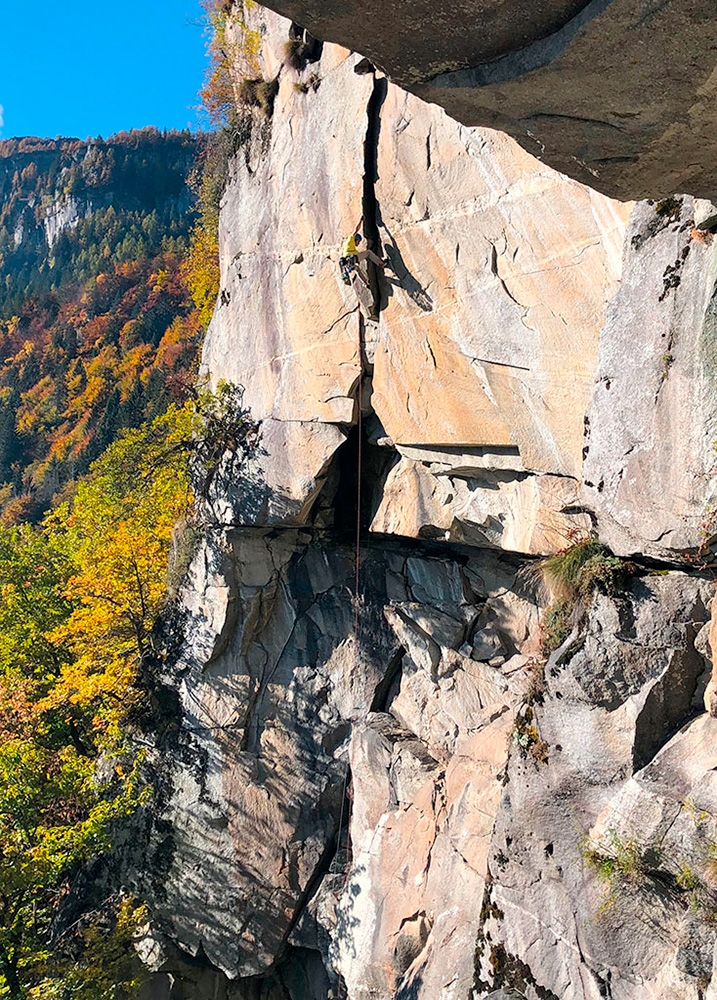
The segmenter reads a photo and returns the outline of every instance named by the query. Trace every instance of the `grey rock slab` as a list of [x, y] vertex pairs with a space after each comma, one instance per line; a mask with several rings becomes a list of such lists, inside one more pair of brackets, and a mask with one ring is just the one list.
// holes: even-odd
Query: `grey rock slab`
[[[589, 613], [589, 624], [576, 649], [555, 653], [548, 662], [546, 672], [548, 690], [556, 700], [589, 706], [597, 723], [603, 715], [593, 712], [598, 708], [617, 718], [622, 715], [627, 726], [614, 728], [614, 739], [629, 735], [632, 742], [633, 763], [637, 766], [644, 764], [669, 733], [693, 712], [693, 697], [709, 664], [695, 646], [696, 639], [707, 618], [711, 589], [706, 580], [677, 573], [668, 575], [638, 578], [624, 594], [611, 597], [596, 595]], [[596, 763], [607, 756], [596, 754]]]
[[489, 625], [475, 633], [473, 637], [470, 653], [473, 659], [485, 661], [490, 660], [505, 649], [499, 632], [495, 625]]
[[[334, 890], [328, 880], [342, 808], [349, 736], [354, 803], [351, 819], [354, 850], [373, 839], [385, 816], [412, 810], [450, 764], [454, 825], [446, 842], [446, 871], [470, 863], [472, 892], [485, 867], [489, 821], [479, 809], [479, 822], [464, 832], [458, 818], [478, 809], [465, 786], [488, 788], [496, 806], [495, 749], [491, 742], [451, 760], [456, 739], [466, 746], [473, 736], [500, 730], [498, 745], [505, 751], [506, 712], [522, 693], [517, 671], [509, 677], [450, 648], [480, 616], [484, 602], [464, 579], [464, 560], [421, 555], [417, 550], [365, 543], [361, 555], [360, 648], [355, 644], [353, 590], [355, 549], [333, 537], [293, 528], [280, 531], [246, 528], [213, 533], [214, 542], [200, 551], [184, 595], [189, 625], [175, 680], [183, 713], [179, 740], [182, 751], [172, 758], [172, 790], [162, 818], [170, 826], [174, 853], [153, 909], [171, 941], [238, 984], [257, 976], [269, 983], [290, 933], [295, 947], [320, 949], [329, 965], [336, 960]], [[466, 950], [476, 922], [456, 914], [435, 925], [447, 939], [454, 932]], [[412, 594], [423, 598], [391, 607], [387, 586], [393, 578], [408, 580]], [[506, 580], [516, 571], [490, 559], [491, 575]], [[432, 976], [443, 982], [448, 968], [431, 958]], [[405, 720], [397, 709], [402, 698], [406, 706]]]
[[714, 502], [717, 428], [717, 367], [714, 346], [717, 335], [717, 266], [713, 247], [690, 237], [699, 205], [687, 196], [635, 207], [626, 241], [623, 281], [610, 309], [601, 338], [597, 380], [587, 419], [586, 457], [583, 468], [583, 502], [596, 512], [600, 536], [615, 553], [626, 556], [635, 553], [676, 561], [698, 548], [704, 539], [703, 523]]
[[427, 604], [452, 605], [457, 607], [466, 602], [465, 585], [460, 566], [453, 562], [436, 560], [431, 561], [408, 558], [406, 564], [407, 580], [415, 601]]
[[[706, 987], [705, 962], [716, 932], [703, 917], [689, 913], [689, 895], [678, 882], [687, 870], [708, 872], [709, 845], [714, 838], [713, 720], [705, 715], [693, 720], [692, 694], [705, 658], [693, 646], [705, 620], [712, 587], [700, 578], [674, 573], [637, 580], [627, 594], [596, 598], [583, 625], [582, 643], [555, 653], [546, 667], [547, 691], [542, 702], [532, 706], [532, 725], [544, 746], [539, 756], [531, 753], [531, 740], [514, 746], [492, 842], [490, 868], [493, 881], [489, 892], [480, 965], [483, 990], [524, 986], [527, 994], [598, 1000], [609, 981], [611, 996], [632, 1000], [667, 996], [693, 998]], [[608, 859], [601, 870], [590, 854]]]
[[[288, 557], [286, 536], [259, 541], [250, 530], [243, 556], [241, 532], [231, 540], [242, 570], [243, 585], [235, 626], [224, 649], [207, 664], [193, 666], [182, 679], [183, 729], [195, 764], [178, 763], [167, 817], [172, 823], [175, 851], [160, 910], [178, 942], [195, 955], [201, 948], [212, 963], [230, 977], [259, 975], [272, 965], [308, 885], [312, 882], [337, 829], [345, 767], [337, 755], [355, 713], [366, 714], [394, 655], [395, 641], [380, 613], [364, 608], [360, 618], [372, 640], [357, 657], [352, 644], [353, 610], [346, 598], [354, 570], [351, 550], [332, 547], [304, 562], [306, 539], [294, 532], [294, 552]], [[275, 567], [270, 579], [258, 563], [263, 544], [265, 558]], [[197, 663], [196, 650], [187, 650], [188, 662]], [[381, 564], [374, 578], [385, 579], [385, 567]], [[308, 584], [317, 580], [321, 592], [316, 595]], [[334, 576], [330, 587], [326, 587], [328, 571]], [[386, 596], [378, 593], [379, 608]]]
[[447, 611], [429, 605], [413, 603], [403, 603], [395, 605], [404, 615], [412, 620], [418, 627], [435, 641], [440, 646], [448, 648], [456, 648], [461, 642], [466, 630], [465, 615], [461, 614], [466, 608], [448, 606]]
[[[708, 846], [717, 836], [717, 788], [715, 780], [717, 753], [712, 749], [717, 726], [717, 721], [703, 714], [688, 725], [666, 745], [645, 768], [641, 770], [623, 787], [600, 817], [591, 833], [593, 837], [605, 837], [606, 831], [614, 830], [625, 839], [638, 839], [643, 845], [658, 844], [664, 865], [679, 873], [680, 861], [689, 861], [699, 869], [709, 864]], [[680, 845], [687, 846], [687, 853], [680, 849]]]
[[387, 621], [410, 658], [413, 664], [433, 677], [441, 656], [440, 646], [429, 635], [407, 616], [401, 613], [400, 607], [390, 606], [385, 608], [384, 613]]

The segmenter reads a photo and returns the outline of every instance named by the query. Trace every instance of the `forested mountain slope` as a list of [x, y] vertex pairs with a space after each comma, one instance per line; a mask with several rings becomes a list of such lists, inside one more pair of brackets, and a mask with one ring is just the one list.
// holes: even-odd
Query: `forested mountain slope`
[[151, 128], [101, 141], [16, 139], [0, 144], [0, 242], [3, 250], [0, 307], [0, 680], [0, 996], [12, 1000], [94, 1000], [135, 997], [142, 974], [131, 941], [146, 912], [113, 856], [127, 843], [130, 817], [147, 815], [152, 797], [151, 769], [146, 766], [148, 718], [157, 727], [153, 676], [171, 650], [171, 597], [192, 546], [193, 493], [190, 471], [205, 485], [218, 475], [216, 455], [241, 443], [243, 426], [239, 394], [229, 386], [214, 394], [197, 386], [195, 356], [212, 290], [214, 236], [196, 202], [190, 178], [205, 142], [187, 134], [162, 134]]
[[161, 412], [173, 394], [173, 381], [192, 364], [199, 333], [199, 316], [189, 295], [183, 265], [196, 215], [195, 196], [189, 182], [202, 143], [194, 135], [145, 129], [102, 140], [16, 138], [0, 142], [0, 474], [0, 499], [10, 520], [37, 513], [66, 482], [86, 470], [123, 427], [134, 427]]

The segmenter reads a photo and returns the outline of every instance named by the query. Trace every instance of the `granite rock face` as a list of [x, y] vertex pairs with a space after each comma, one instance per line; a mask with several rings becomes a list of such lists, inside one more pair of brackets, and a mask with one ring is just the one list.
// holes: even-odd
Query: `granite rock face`
[[400, 447], [470, 446], [513, 456], [512, 469], [577, 477], [581, 473], [583, 418], [596, 367], [597, 336], [620, 277], [626, 209], [546, 168], [502, 135], [484, 130], [466, 129], [392, 86], [382, 107], [376, 190], [384, 250], [392, 264], [387, 273], [389, 298], [381, 322], [375, 358], [373, 404], [389, 437]]
[[[232, 174], [223, 200], [221, 236], [222, 290], [204, 346], [203, 367], [213, 375], [245, 386], [245, 401], [255, 418], [263, 422], [264, 452], [235, 506], [228, 504], [225, 519], [242, 523], [304, 523], [334, 455], [354, 420], [356, 384], [360, 376], [358, 324], [353, 293], [339, 281], [337, 260], [342, 240], [360, 218], [365, 112], [373, 81], [354, 75], [351, 54], [332, 48], [320, 59], [321, 86], [309, 96], [297, 91], [287, 73], [281, 77], [272, 121], [259, 120], [232, 166]], [[273, 45], [263, 47], [264, 71], [270, 77], [288, 34], [282, 19], [264, 14], [260, 22], [273, 28]], [[349, 102], [338, 104], [334, 96], [338, 90]]]
[[393, 0], [381, 4], [340, 0], [268, 0], [267, 5], [306, 28], [319, 38], [346, 45], [370, 58], [397, 83], [428, 102], [437, 104], [462, 123], [501, 129], [556, 169], [621, 200], [667, 196], [678, 190], [709, 199], [717, 195], [715, 94], [717, 61], [717, 26], [711, 1], [655, 4], [652, 0], [553, 0], [535, 5], [518, 0], [473, 0], [461, 3]]
[[[716, 426], [712, 372], [714, 262], [709, 205], [688, 196], [624, 206], [551, 171], [502, 134], [459, 124], [392, 84], [348, 50], [314, 43], [278, 15], [248, 4], [242, 24], [261, 39], [260, 70], [277, 92], [270, 117], [255, 106], [234, 160], [221, 214], [222, 288], [202, 361], [211, 378], [239, 382], [263, 433], [260, 453], [212, 504], [212, 516], [181, 593], [183, 640], [169, 684], [177, 707], [178, 752], [164, 751], [168, 780], [150, 854], [163, 857], [139, 951], [153, 974], [141, 1000], [599, 1000], [716, 1000], [714, 767], [713, 582], [700, 566], [707, 556]], [[555, 602], [542, 582], [538, 561], [594, 534], [630, 562], [617, 565], [606, 551], [593, 566], [594, 584]], [[363, 212], [366, 237], [387, 262], [359, 303], [338, 272], [341, 243]], [[545, 3], [502, 21], [506, 45], [517, 45], [580, 15], [581, 5]], [[472, 32], [454, 30], [467, 5], [432, 6], [467, 53]], [[331, 19], [334, 3], [295, 2], [306, 18]], [[304, 68], [290, 67], [286, 41], [305, 44]], [[438, 34], [433, 72], [447, 71]], [[520, 6], [479, 4], [486, 17]], [[360, 24], [346, 5], [346, 32], [371, 27]], [[669, 3], [652, 11], [653, 22], [675, 14]]]
[[[353, 607], [345, 597], [353, 571], [350, 547], [307, 546], [308, 537], [284, 532], [276, 539], [258, 532], [225, 539], [224, 563], [232, 568], [231, 599], [213, 623], [214, 650], [186, 672], [181, 690], [185, 722], [195, 747], [196, 768], [178, 774], [170, 814], [176, 845], [164, 910], [174, 938], [196, 955], [200, 949], [213, 965], [232, 978], [258, 976], [272, 965], [315, 876], [335, 840], [344, 766], [336, 751], [346, 737], [352, 719], [368, 712], [398, 645], [380, 613], [372, 616], [373, 606], [386, 598], [378, 593], [363, 622], [372, 639], [357, 652], [353, 636]], [[214, 572], [204, 583], [207, 593], [216, 588]], [[206, 631], [205, 618], [198, 617], [196, 629]]]
[[586, 458], [583, 468], [583, 500], [597, 514], [601, 536], [617, 554], [641, 553], [658, 558], [677, 558], [706, 539], [703, 524], [715, 501], [715, 481], [717, 422], [717, 368], [715, 363], [717, 271], [714, 246], [691, 236], [695, 225], [714, 213], [713, 206], [680, 197], [653, 205], [639, 205], [631, 220], [621, 287], [610, 308], [601, 338], [597, 383], [587, 418]]
[[[172, 830], [171, 864], [152, 908], [159, 930], [148, 949], [159, 985], [166, 969], [181, 982], [189, 982], [177, 947], [216, 970], [206, 980], [207, 997], [219, 982], [230, 997], [244, 997], [257, 976], [269, 982], [302, 950], [326, 953], [326, 984], [343, 976], [353, 996], [369, 996], [363, 985], [398, 948], [396, 983], [407, 970], [409, 909], [417, 902], [427, 913], [451, 909], [436, 931], [452, 941], [456, 958], [475, 939], [476, 921], [453, 904], [454, 876], [465, 885], [465, 906], [482, 893], [493, 813], [500, 799], [499, 771], [514, 710], [530, 682], [533, 659], [515, 652], [537, 640], [538, 608], [515, 580], [519, 565], [459, 553], [429, 556], [400, 545], [367, 544], [361, 557], [362, 593], [358, 609], [352, 601], [353, 547], [330, 537], [315, 538], [308, 531], [247, 529], [225, 535], [198, 553], [192, 567], [185, 656], [180, 666], [185, 752], [173, 775], [173, 794], [162, 819]], [[452, 872], [435, 866], [434, 876], [419, 884], [420, 856], [416, 855], [413, 898], [392, 891], [394, 859], [416, 846], [416, 816], [427, 829], [426, 853], [445, 856]], [[365, 914], [381, 879], [386, 880], [386, 902], [376, 940]], [[472, 951], [462, 957], [462, 983], [472, 981]], [[433, 961], [429, 981], [443, 981], [446, 965]], [[478, 827], [465, 828], [463, 820], [477, 808], [483, 817]], [[345, 870], [347, 837], [354, 866]]]
[[716, 838], [711, 717], [698, 714], [708, 677], [711, 582], [682, 573], [641, 577], [615, 598], [597, 594], [582, 623], [540, 671], [538, 608], [520, 563], [489, 551], [448, 548], [432, 556], [404, 543], [365, 543], [357, 646], [351, 594], [353, 547], [324, 533], [246, 529], [228, 534], [195, 557], [181, 688], [187, 752], [174, 770], [174, 793], [162, 821], [172, 827], [171, 863], [152, 909], [157, 924], [143, 946], [154, 975], [146, 997], [321, 1000], [331, 997], [484, 997], [514, 987], [525, 997], [601, 997], [608, 981], [614, 997], [694, 996], [710, 981], [714, 937], [711, 851]]
[[548, 748], [539, 762], [528, 753], [511, 754], [507, 784], [494, 831], [489, 882], [483, 907], [485, 943], [478, 954], [478, 980], [488, 992], [490, 985], [524, 988], [526, 996], [645, 998], [675, 996], [697, 998], [711, 981], [715, 932], [711, 920], [712, 881], [709, 845], [715, 836], [711, 746], [717, 723], [706, 715], [697, 716], [709, 664], [695, 646], [699, 633], [709, 619], [710, 584], [679, 574], [638, 580], [630, 592], [616, 599], [597, 598], [580, 649], [570, 649], [570, 641], [547, 662], [545, 696], [531, 708], [536, 733]]
[[[623, 240], [629, 209], [558, 175], [498, 133], [464, 128], [373, 74], [355, 74], [358, 57], [329, 45], [300, 75], [281, 62], [290, 29], [284, 20], [257, 8], [251, 13], [263, 34], [262, 67], [278, 86], [271, 119], [259, 121], [235, 160], [222, 208], [222, 291], [206, 341], [203, 364], [212, 375], [245, 385], [245, 402], [263, 425], [263, 450], [234, 497], [226, 501], [221, 518], [229, 524], [306, 524], [315, 517], [315, 501], [330, 477], [332, 462], [357, 419], [358, 383], [362, 383], [361, 406], [372, 441], [403, 460], [383, 495], [374, 530], [422, 536], [450, 535], [458, 539], [542, 555], [558, 549], [587, 524], [577, 499], [585, 418], [596, 370], [599, 332], [621, 274]], [[353, 290], [342, 284], [337, 264], [342, 242], [363, 213], [365, 232], [388, 261], [376, 289], [379, 323], [362, 321]], [[408, 480], [428, 500], [416, 518], [397, 495]]]

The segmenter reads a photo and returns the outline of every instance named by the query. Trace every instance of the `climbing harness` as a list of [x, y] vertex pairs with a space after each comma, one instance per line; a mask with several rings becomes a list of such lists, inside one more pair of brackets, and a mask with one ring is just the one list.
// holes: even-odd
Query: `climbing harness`
[[358, 259], [356, 255], [339, 257], [339, 263], [342, 279], [345, 284], [350, 285], [351, 283], [351, 275], [358, 263]]

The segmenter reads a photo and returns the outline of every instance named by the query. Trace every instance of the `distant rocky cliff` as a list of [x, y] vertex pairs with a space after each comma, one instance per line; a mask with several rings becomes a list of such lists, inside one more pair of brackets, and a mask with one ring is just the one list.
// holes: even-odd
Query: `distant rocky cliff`
[[135, 260], [138, 255], [152, 256], [187, 237], [193, 220], [194, 195], [187, 184], [202, 142], [188, 132], [163, 132], [149, 128], [121, 133], [109, 139], [29, 138], [0, 140], [0, 269], [7, 278], [0, 288], [0, 321], [19, 313], [26, 299], [73, 286], [93, 277], [119, 259], [123, 262]]
[[[262, 452], [215, 507], [219, 519], [200, 544], [184, 591], [185, 643], [173, 677], [181, 709], [181, 754], [172, 755], [171, 791], [154, 837], [163, 861], [142, 953], [154, 972], [147, 997], [201, 1000], [464, 1000], [487, 997], [714, 1000], [717, 827], [714, 776], [717, 723], [702, 706], [711, 671], [708, 526], [714, 499], [716, 266], [711, 234], [700, 228], [715, 208], [688, 195], [634, 205], [618, 203], [552, 171], [499, 132], [465, 127], [390, 83], [345, 48], [313, 46], [302, 70], [289, 67], [286, 43], [301, 33], [282, 17], [248, 4], [249, 26], [260, 38], [263, 77], [279, 82], [271, 116], [257, 107], [232, 164], [221, 220], [222, 289], [203, 353], [209, 374], [243, 384], [252, 415], [262, 421]], [[535, 563], [595, 534], [620, 558], [618, 585], [590, 589], [548, 654], [546, 608], [559, 598], [540, 579]], [[379, 322], [364, 318], [337, 268], [342, 241], [363, 213], [366, 233], [388, 262], [378, 275]]]
[[163, 132], [150, 128], [92, 140], [23, 138], [0, 140], [0, 473], [0, 520], [4, 523], [38, 520], [66, 484], [84, 472], [121, 431], [153, 418], [176, 396], [177, 377], [193, 364], [200, 334], [200, 320], [187, 285], [185, 259], [197, 213], [189, 179], [204, 144], [189, 132]]

